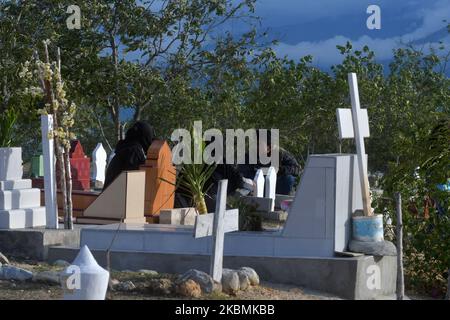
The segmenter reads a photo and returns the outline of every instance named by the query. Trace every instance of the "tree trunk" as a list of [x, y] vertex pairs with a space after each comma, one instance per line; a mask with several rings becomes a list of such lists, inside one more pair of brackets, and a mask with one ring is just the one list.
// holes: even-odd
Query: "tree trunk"
[[70, 162], [70, 148], [66, 146], [65, 145], [64, 162], [65, 171], [66, 185], [66, 208], [64, 222], [65, 229], [73, 230], [73, 216], [72, 191], [72, 182]]
[[397, 296], [397, 300], [404, 300], [404, 280], [403, 257], [403, 233], [402, 210], [402, 202], [401, 195], [398, 191], [395, 196], [396, 200], [397, 223], [396, 227], [397, 235], [396, 233], [397, 241], [397, 288], [396, 292]]
[[[64, 217], [66, 217], [68, 208], [66, 188], [66, 181], [64, 161], [64, 157], [62, 153], [62, 149], [60, 141], [60, 140], [57, 136], [54, 138], [55, 142], [55, 152], [60, 175], [59, 176], [60, 180], [59, 183], [59, 187], [61, 191], [63, 199], [63, 209]], [[54, 130], [57, 130], [58, 126], [57, 116], [55, 112], [53, 115], [54, 121]], [[65, 224], [65, 220], [64, 218], [64, 222]]]

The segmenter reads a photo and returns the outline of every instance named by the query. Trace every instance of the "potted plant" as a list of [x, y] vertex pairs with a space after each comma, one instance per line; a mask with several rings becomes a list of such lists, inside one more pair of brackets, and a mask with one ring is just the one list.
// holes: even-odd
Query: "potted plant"
[[13, 129], [18, 117], [17, 113], [14, 109], [10, 108], [0, 115], [0, 181], [13, 180], [22, 179], [23, 170], [22, 169], [22, 149], [19, 147], [10, 147], [13, 143]]

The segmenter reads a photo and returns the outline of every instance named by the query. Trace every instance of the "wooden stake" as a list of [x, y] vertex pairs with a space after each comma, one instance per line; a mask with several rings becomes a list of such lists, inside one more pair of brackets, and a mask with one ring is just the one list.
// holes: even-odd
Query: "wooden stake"
[[360, 176], [361, 189], [363, 201], [363, 210], [365, 216], [372, 216], [373, 214], [371, 206], [371, 198], [369, 190], [369, 182], [367, 172], [366, 161], [365, 157], [366, 157], [364, 142], [364, 138], [361, 133], [361, 125], [359, 122], [361, 110], [360, 105], [359, 94], [356, 73], [348, 73], [348, 79], [350, 88], [350, 92], [352, 108], [352, 117], [355, 141], [357, 152], [358, 164]]
[[397, 296], [397, 300], [404, 300], [404, 280], [403, 257], [403, 233], [402, 210], [402, 202], [401, 195], [398, 191], [395, 195], [396, 201], [397, 225], [396, 223], [397, 251], [397, 288], [396, 292]]

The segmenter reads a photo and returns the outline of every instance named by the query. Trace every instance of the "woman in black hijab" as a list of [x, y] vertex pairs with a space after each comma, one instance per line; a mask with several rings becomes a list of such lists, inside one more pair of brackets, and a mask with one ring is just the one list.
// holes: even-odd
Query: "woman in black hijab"
[[126, 132], [125, 139], [118, 142], [115, 149], [115, 154], [108, 166], [106, 172], [105, 181], [103, 189], [104, 190], [110, 185], [121, 172], [131, 170], [139, 170], [139, 167], [145, 163], [148, 149], [155, 138], [154, 128], [147, 123], [142, 121], [138, 121]]

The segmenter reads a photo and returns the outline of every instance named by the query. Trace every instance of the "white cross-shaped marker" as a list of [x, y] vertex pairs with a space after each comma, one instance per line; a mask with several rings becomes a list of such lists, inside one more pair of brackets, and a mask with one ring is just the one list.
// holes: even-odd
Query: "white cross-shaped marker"
[[360, 104], [356, 73], [349, 73], [348, 76], [352, 108], [350, 109], [337, 109], [337, 115], [340, 139], [355, 138], [361, 186], [363, 201], [363, 208], [365, 216], [369, 216], [373, 214], [371, 207], [371, 202], [369, 188], [369, 184], [365, 158], [365, 153], [364, 138], [370, 136], [367, 109], [361, 109]]

